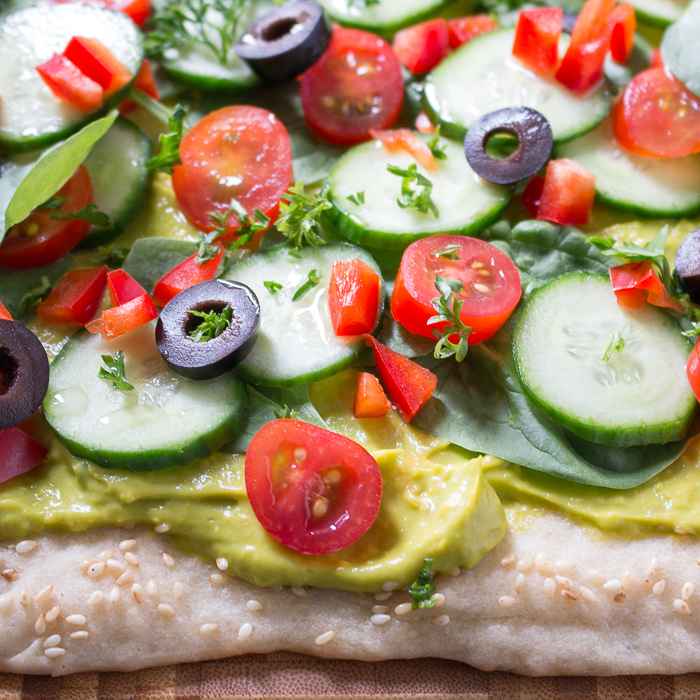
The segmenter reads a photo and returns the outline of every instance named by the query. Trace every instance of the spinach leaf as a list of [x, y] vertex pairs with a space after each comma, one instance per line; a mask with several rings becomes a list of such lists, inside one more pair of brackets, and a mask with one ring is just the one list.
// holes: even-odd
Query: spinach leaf
[[14, 312], [18, 309], [23, 298], [28, 294], [42, 285], [42, 278], [47, 276], [51, 286], [55, 286], [59, 281], [73, 266], [72, 258], [66, 257], [48, 266], [19, 270], [0, 268], [0, 302]]
[[571, 439], [567, 433], [533, 406], [524, 395], [513, 365], [509, 333], [505, 327], [488, 342], [470, 348], [468, 362], [444, 364], [435, 370], [440, 380], [436, 392], [413, 422], [420, 428], [473, 452], [491, 454], [528, 468], [580, 483], [615, 489], [629, 489], [647, 481], [675, 460], [682, 453], [686, 440], [650, 447], [612, 448], [587, 442], [578, 438]]
[[[81, 131], [56, 146], [45, 152], [31, 168], [24, 172], [24, 177], [18, 184], [7, 206], [2, 208], [3, 227], [0, 231], [0, 241], [10, 227], [22, 221], [38, 206], [50, 199], [70, 178], [78, 167], [86, 158], [95, 144], [110, 128], [117, 117], [116, 113], [86, 125]], [[2, 195], [0, 195], [0, 206], [2, 203]]]
[[700, 95], [700, 43], [698, 39], [700, 35], [700, 0], [694, 0], [688, 7], [682, 17], [665, 31], [661, 45], [661, 50], [664, 63], [676, 77], [682, 81], [688, 89], [695, 93]]
[[123, 265], [123, 269], [141, 284], [149, 294], [153, 294], [153, 289], [157, 281], [170, 270], [197, 251], [197, 244], [175, 239], [153, 238], [143, 238], [136, 241], [132, 247]]

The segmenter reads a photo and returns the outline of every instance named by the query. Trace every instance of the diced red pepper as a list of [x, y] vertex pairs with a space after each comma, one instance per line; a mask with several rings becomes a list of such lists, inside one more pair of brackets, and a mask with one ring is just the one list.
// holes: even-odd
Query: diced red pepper
[[48, 323], [67, 324], [84, 324], [91, 320], [97, 310], [107, 283], [108, 266], [104, 266], [97, 268], [80, 269], [68, 272], [59, 285], [53, 289], [48, 298], [39, 306], [37, 310], [42, 319]]
[[[132, 87], [141, 91], [155, 100], [160, 99], [151, 64], [148, 59], [144, 59]], [[128, 98], [123, 100], [120, 106], [120, 114], [126, 114], [135, 108], [136, 104]]]
[[145, 293], [130, 300], [130, 301], [103, 311], [102, 316], [92, 321], [85, 326], [90, 333], [100, 333], [106, 338], [111, 339], [128, 332], [158, 318], [158, 312], [150, 297]]
[[691, 352], [687, 362], [686, 371], [691, 388], [696, 398], [700, 402], [700, 344], [696, 342]]
[[196, 261], [197, 255], [196, 253], [191, 256], [167, 273], [156, 283], [152, 297], [155, 304], [163, 307], [175, 296], [181, 292], [201, 282], [213, 279], [215, 275], [224, 252], [223, 245], [216, 244], [219, 249], [218, 254], [212, 259], [201, 265]]
[[392, 402], [406, 423], [410, 422], [421, 409], [432, 395], [437, 385], [437, 377], [431, 372], [409, 359], [378, 342], [375, 338], [368, 334], [364, 336], [367, 343], [372, 349], [378, 372]]
[[327, 295], [331, 319], [336, 336], [341, 337], [359, 335], [371, 332], [376, 324], [380, 301], [381, 285], [379, 274], [369, 266], [357, 258], [347, 261], [334, 261]]
[[611, 42], [610, 49], [613, 60], [619, 63], [625, 63], [627, 60], [634, 46], [634, 37], [636, 29], [636, 17], [634, 8], [628, 2], [620, 2], [613, 10], [610, 16], [609, 21], [611, 28]]
[[433, 69], [449, 52], [449, 41], [447, 25], [445, 19], [436, 19], [403, 29], [395, 35], [392, 45], [395, 54], [411, 73], [424, 73]]
[[669, 295], [665, 287], [654, 271], [650, 260], [636, 263], [628, 263], [611, 268], [610, 273], [611, 283], [619, 305], [627, 307], [640, 308], [648, 301], [652, 305], [675, 310], [682, 314], [683, 309], [680, 303]]
[[104, 44], [97, 39], [73, 36], [62, 55], [73, 63], [83, 74], [101, 86], [106, 97], [119, 90], [133, 78], [132, 74], [113, 54]]
[[574, 160], [565, 158], [550, 161], [548, 165], [541, 194], [537, 218], [564, 225], [583, 225], [589, 222], [595, 195], [595, 189], [596, 177]]
[[563, 10], [558, 7], [547, 7], [520, 11], [512, 52], [514, 56], [522, 61], [527, 67], [538, 75], [547, 76], [552, 74], [556, 71], [558, 64], [558, 45], [561, 34]]
[[365, 372], [360, 372], [357, 377], [353, 411], [356, 418], [377, 418], [385, 416], [391, 408], [391, 404], [388, 399], [378, 379], [373, 374]]
[[13, 320], [12, 316], [8, 309], [0, 302], [0, 320]]
[[118, 269], [108, 273], [107, 277], [110, 295], [111, 306], [118, 306], [126, 303], [137, 297], [147, 294], [146, 290], [132, 277], [122, 269]]
[[429, 170], [435, 170], [437, 167], [435, 159], [428, 145], [409, 129], [405, 128], [390, 130], [370, 130], [370, 133], [373, 138], [380, 140], [388, 151], [392, 153], [402, 150], [406, 151], [416, 159], [416, 161]]
[[545, 180], [543, 176], [535, 174], [525, 188], [520, 199], [521, 203], [529, 215], [534, 219], [538, 217], [540, 202]]
[[450, 48], [454, 50], [481, 34], [499, 29], [499, 24], [489, 15], [483, 14], [473, 16], [454, 18], [447, 21]]
[[0, 483], [27, 472], [45, 461], [48, 451], [45, 447], [19, 428], [13, 426], [6, 428], [0, 432], [0, 453], [2, 457], [0, 461]]
[[57, 98], [67, 102], [83, 112], [88, 113], [93, 111], [101, 105], [103, 100], [103, 89], [99, 84], [86, 76], [68, 59], [64, 56], [54, 53], [53, 57], [47, 62], [36, 68], [43, 80]]
[[581, 94], [588, 92], [602, 79], [605, 58], [610, 47], [611, 28], [608, 21], [617, 0], [586, 0], [576, 22], [567, 51], [556, 74], [556, 79], [574, 92]]
[[433, 125], [425, 111], [422, 110], [417, 116], [415, 120], [415, 126], [416, 130], [420, 133], [427, 134], [431, 134], [435, 133], [436, 129], [434, 125]]

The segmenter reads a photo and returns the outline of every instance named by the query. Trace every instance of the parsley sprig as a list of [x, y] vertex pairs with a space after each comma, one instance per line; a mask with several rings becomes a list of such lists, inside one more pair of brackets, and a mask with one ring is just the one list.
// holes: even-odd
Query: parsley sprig
[[278, 291], [280, 291], [284, 286], [274, 281], [264, 281], [263, 283], [265, 287], [272, 296], [276, 295]]
[[432, 574], [431, 570], [433, 562], [433, 558], [425, 558], [423, 567], [419, 573], [415, 582], [410, 585], [409, 594], [413, 600], [412, 607], [413, 611], [420, 608], [431, 608], [436, 605], [436, 601], [431, 598], [436, 589], [435, 585], [432, 581]]
[[51, 213], [51, 218], [61, 220], [81, 220], [89, 223], [94, 226], [101, 228], [107, 228], [112, 226], [112, 221], [110, 216], [106, 213], [99, 210], [96, 204], [90, 203], [78, 211], [61, 215], [58, 209], [54, 209]]
[[296, 291], [292, 298], [294, 302], [299, 300], [311, 289], [318, 285], [323, 276], [323, 273], [317, 269], [312, 269], [309, 274], [307, 281], [302, 284]]
[[397, 166], [389, 164], [386, 168], [389, 172], [402, 178], [401, 195], [397, 201], [401, 208], [415, 207], [420, 213], [426, 214], [431, 211], [437, 220], [439, 217], [439, 211], [431, 197], [433, 185], [429, 179], [417, 171], [417, 165], [413, 162], [407, 169], [403, 169]]
[[47, 276], [42, 276], [40, 285], [26, 293], [21, 299], [16, 308], [12, 310], [14, 318], [21, 318], [30, 311], [36, 308], [46, 300], [52, 290], [51, 282]]
[[445, 147], [441, 144], [440, 139], [440, 128], [439, 124], [436, 128], [435, 132], [429, 141], [428, 146], [432, 153], [434, 157], [439, 160], [443, 160], [447, 159], [447, 155], [445, 151]]
[[613, 333], [610, 342], [603, 356], [600, 358], [602, 362], [608, 362], [612, 357], [614, 353], [622, 351], [625, 347], [625, 342], [620, 331]]
[[280, 208], [280, 216], [276, 224], [277, 228], [284, 236], [290, 240], [295, 251], [299, 249], [304, 245], [309, 245], [317, 249], [319, 245], [326, 244], [321, 235], [322, 231], [321, 219], [323, 212], [331, 208], [331, 203], [324, 197], [314, 197], [307, 193], [303, 181], [298, 181], [295, 185], [289, 188], [289, 192], [283, 193]]
[[153, 173], [160, 172], [171, 174], [174, 166], [180, 164], [180, 154], [179, 150], [185, 122], [186, 114], [184, 107], [178, 104], [174, 109], [169, 119], [169, 132], [159, 136], [161, 147], [160, 153], [146, 162], [146, 167], [148, 171]]
[[285, 404], [281, 410], [274, 410], [273, 412], [277, 419], [297, 419], [299, 415], [296, 410], [292, 409], [287, 405]]
[[[459, 363], [465, 359], [468, 349], [468, 336], [473, 332], [473, 328], [464, 324], [460, 317], [460, 312], [464, 302], [454, 295], [463, 292], [463, 285], [461, 281], [442, 277], [438, 274], [435, 278], [435, 287], [441, 295], [431, 300], [437, 314], [428, 320], [428, 325], [440, 323], [446, 323], [442, 331], [433, 328], [433, 334], [438, 340], [434, 352], [434, 358], [443, 359], [454, 356]], [[458, 335], [458, 342], [454, 343], [450, 339], [454, 335]]]
[[190, 315], [203, 319], [201, 323], [192, 331], [188, 333], [188, 338], [194, 342], [207, 342], [221, 335], [230, 325], [232, 321], [232, 307], [228, 304], [221, 312], [212, 311], [206, 312], [194, 310], [189, 311]]
[[108, 246], [102, 246], [98, 248], [98, 257], [96, 261], [96, 266], [106, 265], [111, 269], [115, 269], [121, 267], [126, 259], [131, 249], [120, 246], [116, 246], [116, 244], [112, 244]]
[[128, 391], [134, 390], [134, 386], [127, 381], [126, 377], [123, 352], [119, 349], [113, 358], [110, 354], [100, 355], [105, 366], [100, 368], [98, 374], [99, 378], [112, 383], [113, 390]]

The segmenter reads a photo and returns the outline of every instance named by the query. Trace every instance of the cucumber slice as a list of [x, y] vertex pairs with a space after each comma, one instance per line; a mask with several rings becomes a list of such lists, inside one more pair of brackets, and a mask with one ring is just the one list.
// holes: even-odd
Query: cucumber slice
[[689, 0], [630, 0], [630, 4], [635, 8], [635, 13], [638, 20], [642, 23], [661, 28], [665, 27], [679, 19], [685, 10], [690, 4]]
[[596, 193], [603, 201], [611, 206], [629, 211], [642, 217], [673, 217], [690, 216], [700, 211], [700, 153], [673, 159], [657, 159], [636, 156], [622, 149], [614, 139], [610, 123], [607, 119], [600, 127], [580, 138], [555, 148], [556, 156], [574, 159], [596, 177]]
[[[528, 298], [514, 323], [512, 340], [515, 363], [524, 390], [533, 403], [559, 424], [582, 438], [603, 444], [624, 447], [674, 441], [684, 437], [694, 417], [697, 403], [686, 377], [686, 363], [692, 346], [682, 334], [679, 324], [662, 309], [646, 304], [638, 310], [618, 306], [608, 276], [574, 272], [560, 277], [534, 291]], [[612, 352], [608, 362], [602, 359], [618, 332], [624, 341], [624, 348]]]
[[[424, 104], [433, 122], [441, 124], [443, 133], [461, 139], [472, 124], [484, 115], [505, 107], [526, 106], [540, 111], [550, 122], [555, 143], [570, 140], [595, 128], [608, 115], [610, 96], [603, 85], [587, 97], [580, 97], [554, 80], [538, 77], [512, 56], [515, 29], [503, 29], [478, 36], [447, 57], [427, 78], [424, 90]], [[569, 38], [563, 37], [560, 43], [560, 55], [564, 53]]]
[[[278, 246], [262, 253], [257, 253], [233, 267], [225, 277], [246, 284], [255, 292], [260, 303], [261, 313], [260, 331], [253, 350], [239, 368], [240, 374], [252, 383], [267, 386], [294, 386], [324, 379], [353, 364], [356, 353], [365, 344], [361, 337], [336, 337], [331, 322], [327, 299], [327, 290], [331, 277], [333, 262], [340, 260], [360, 259], [381, 274], [378, 267], [369, 254], [362, 249], [347, 243], [333, 243], [321, 246], [318, 250], [308, 247], [298, 250], [298, 258], [290, 255], [291, 248], [287, 245]], [[320, 283], [295, 302], [292, 298], [314, 268], [323, 273]], [[273, 294], [264, 285], [265, 280], [282, 284], [282, 289]], [[383, 288], [379, 300], [384, 298]], [[377, 321], [381, 314], [381, 307], [377, 315]]]
[[54, 52], [62, 53], [73, 36], [82, 36], [99, 39], [134, 76], [138, 73], [143, 57], [143, 40], [140, 32], [127, 15], [90, 5], [68, 3], [44, 5], [25, 9], [8, 16], [0, 26], [0, 92], [3, 106], [0, 112], [0, 147], [10, 150], [29, 150], [41, 148], [66, 138], [97, 117], [106, 113], [127, 95], [131, 87], [131, 82], [104, 102], [101, 108], [89, 114], [85, 114], [52, 94], [35, 69], [39, 65], [49, 60]]
[[[342, 234], [352, 242], [377, 248], [402, 249], [414, 241], [432, 234], [445, 233], [467, 234], [481, 229], [497, 219], [510, 200], [512, 188], [489, 184], [478, 177], [471, 169], [464, 155], [462, 145], [449, 139], [441, 139], [447, 159], [436, 161], [437, 170], [429, 171], [419, 165], [417, 170], [433, 183], [431, 196], [440, 213], [437, 219], [432, 212], [422, 214], [414, 207], [401, 208], [396, 201], [401, 194], [402, 178], [386, 170], [389, 164], [405, 169], [417, 161], [404, 150], [391, 153], [377, 140], [364, 143], [351, 149], [335, 165], [328, 178], [329, 188], [328, 196], [333, 205], [331, 218]], [[356, 204], [347, 198], [364, 191], [364, 203]]]
[[[82, 330], [71, 338], [51, 365], [49, 390], [43, 404], [44, 413], [52, 428], [75, 456], [87, 458], [107, 468], [146, 471], [186, 465], [209, 455], [234, 439], [245, 426], [248, 416], [248, 397], [244, 382], [237, 375], [230, 373], [211, 381], [194, 381], [180, 377], [169, 371], [156, 347], [153, 324], [148, 324], [110, 341]], [[103, 354], [115, 355], [120, 349], [124, 355], [127, 381], [134, 386], [134, 391], [121, 391], [113, 388], [112, 383], [98, 378]]]
[[85, 162], [90, 175], [93, 187], [94, 201], [100, 211], [107, 213], [112, 218], [112, 226], [108, 228], [93, 228], [82, 242], [81, 247], [105, 245], [126, 229], [138, 214], [147, 192], [146, 187], [148, 176], [145, 164], [153, 155], [153, 144], [140, 128], [128, 120], [119, 117], [107, 133], [93, 148]]

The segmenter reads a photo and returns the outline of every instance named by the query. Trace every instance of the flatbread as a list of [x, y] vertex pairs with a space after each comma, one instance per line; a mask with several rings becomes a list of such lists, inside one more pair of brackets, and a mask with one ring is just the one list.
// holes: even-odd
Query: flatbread
[[[394, 608], [411, 601], [405, 589], [377, 596], [319, 589], [259, 589], [171, 548], [167, 536], [143, 530], [100, 529], [78, 534], [50, 532], [36, 537], [37, 547], [25, 554], [16, 553], [14, 544], [2, 546], [3, 569], [12, 581], [0, 580], [0, 671], [59, 675], [83, 671], [129, 671], [157, 665], [221, 658], [238, 654], [290, 650], [331, 658], [374, 660], [429, 656], [460, 660], [484, 670], [512, 671], [532, 675], [605, 675], [655, 673], [675, 674], [700, 671], [700, 594], [700, 566], [697, 540], [691, 536], [665, 535], [633, 540], [601, 534], [552, 512], [540, 512], [516, 529], [511, 524], [503, 541], [472, 570], [435, 580], [446, 601], [440, 607], [397, 614]], [[133, 580], [120, 587], [114, 584], [120, 572], [106, 568], [98, 578], [91, 578], [78, 567], [85, 560], [94, 562], [109, 548], [114, 559], [133, 572]], [[133, 538], [138, 543], [129, 551], [138, 558], [128, 565], [118, 543]], [[41, 617], [59, 605], [59, 617], [43, 626]], [[66, 652], [53, 658], [46, 657], [46, 644]], [[162, 552], [173, 556], [173, 566], [166, 566]], [[120, 594], [115, 603], [108, 599], [115, 587]], [[88, 632], [87, 638], [70, 638], [77, 632]], [[516, 592], [520, 572], [523, 580]], [[680, 603], [684, 591], [688, 602]]]

